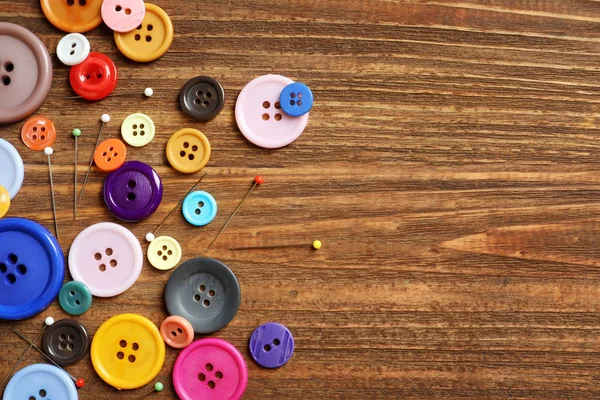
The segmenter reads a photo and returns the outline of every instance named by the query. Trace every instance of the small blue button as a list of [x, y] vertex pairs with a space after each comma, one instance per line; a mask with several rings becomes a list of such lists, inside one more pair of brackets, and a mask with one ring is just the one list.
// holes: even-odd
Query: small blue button
[[302, 83], [295, 82], [286, 86], [282, 91], [280, 97], [280, 102], [281, 108], [288, 116], [297, 117], [307, 114], [311, 109], [313, 105], [313, 94], [309, 87]]
[[3, 400], [30, 399], [34, 398], [41, 400], [51, 399], [70, 400], [77, 400], [78, 396], [76, 387], [69, 375], [63, 370], [54, 366], [46, 364], [33, 364], [22, 369], [15, 374], [9, 382], [3, 396]]
[[15, 147], [10, 143], [0, 137], [0, 185], [4, 187], [8, 190], [11, 200], [16, 196], [22, 185], [24, 178], [24, 165], [21, 157]]
[[59, 293], [58, 297], [61, 308], [70, 315], [80, 315], [86, 312], [91, 307], [92, 301], [92, 294], [84, 283], [76, 281], [70, 281], [63, 285]]
[[182, 206], [183, 217], [191, 224], [197, 226], [204, 226], [210, 223], [215, 217], [217, 213], [217, 204], [213, 196], [204, 191], [197, 191], [186, 196]]

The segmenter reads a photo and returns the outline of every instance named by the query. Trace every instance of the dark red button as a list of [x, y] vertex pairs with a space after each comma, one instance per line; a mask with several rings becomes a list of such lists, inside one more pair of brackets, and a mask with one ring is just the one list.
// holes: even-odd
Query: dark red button
[[94, 101], [103, 99], [109, 95], [114, 89], [117, 83], [117, 70], [115, 65], [111, 59], [103, 54], [95, 52], [91, 52], [85, 61], [72, 67], [70, 71], [70, 82], [73, 89], [77, 94], [86, 99]]

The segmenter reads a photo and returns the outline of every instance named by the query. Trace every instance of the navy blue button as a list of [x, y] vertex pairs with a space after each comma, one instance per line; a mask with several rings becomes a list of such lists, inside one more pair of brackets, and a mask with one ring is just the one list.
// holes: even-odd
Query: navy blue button
[[312, 92], [309, 87], [302, 83], [295, 82], [286, 86], [282, 91], [280, 97], [280, 102], [281, 108], [288, 116], [297, 117], [307, 114], [311, 109], [314, 101]]
[[204, 191], [196, 191], [186, 196], [182, 206], [183, 217], [191, 224], [195, 226], [204, 226], [211, 222], [215, 217], [217, 213], [217, 204], [213, 196]]
[[19, 218], [0, 219], [0, 319], [15, 320], [27, 318], [38, 314], [46, 308], [56, 297], [62, 285], [64, 278], [64, 260], [62, 251], [56, 239], [44, 227], [33, 221]]

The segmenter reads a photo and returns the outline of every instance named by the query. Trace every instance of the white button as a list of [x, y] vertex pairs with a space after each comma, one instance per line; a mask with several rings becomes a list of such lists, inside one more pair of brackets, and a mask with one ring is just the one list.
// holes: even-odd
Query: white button
[[90, 44], [87, 38], [81, 34], [77, 33], [71, 33], [63, 37], [59, 42], [56, 50], [57, 56], [62, 63], [69, 66], [77, 65], [83, 62], [88, 56], [90, 52]]

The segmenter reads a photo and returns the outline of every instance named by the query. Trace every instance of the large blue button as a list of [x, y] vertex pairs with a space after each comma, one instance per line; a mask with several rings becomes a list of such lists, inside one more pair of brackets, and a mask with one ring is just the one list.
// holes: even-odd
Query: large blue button
[[182, 206], [183, 217], [191, 224], [197, 226], [204, 226], [211, 222], [215, 217], [217, 213], [217, 204], [213, 196], [204, 191], [196, 191], [186, 196]]
[[302, 83], [295, 82], [286, 86], [282, 91], [280, 97], [280, 104], [283, 111], [290, 116], [297, 117], [307, 114], [311, 109], [313, 105], [313, 95], [309, 87]]
[[0, 138], [0, 186], [4, 187], [8, 190], [11, 200], [16, 196], [22, 185], [24, 178], [24, 165], [22, 159], [14, 146], [4, 139]]
[[46, 364], [33, 364], [18, 371], [9, 382], [3, 396], [3, 400], [31, 399], [42, 400], [50, 399], [71, 400], [78, 400], [78, 395], [75, 385], [67, 373], [63, 370], [54, 366]]
[[56, 298], [64, 279], [64, 260], [61, 248], [56, 240], [47, 229], [33, 221], [20, 218], [8, 218], [0, 220], [0, 319], [13, 320], [23, 319], [36, 315], [42, 311]]

